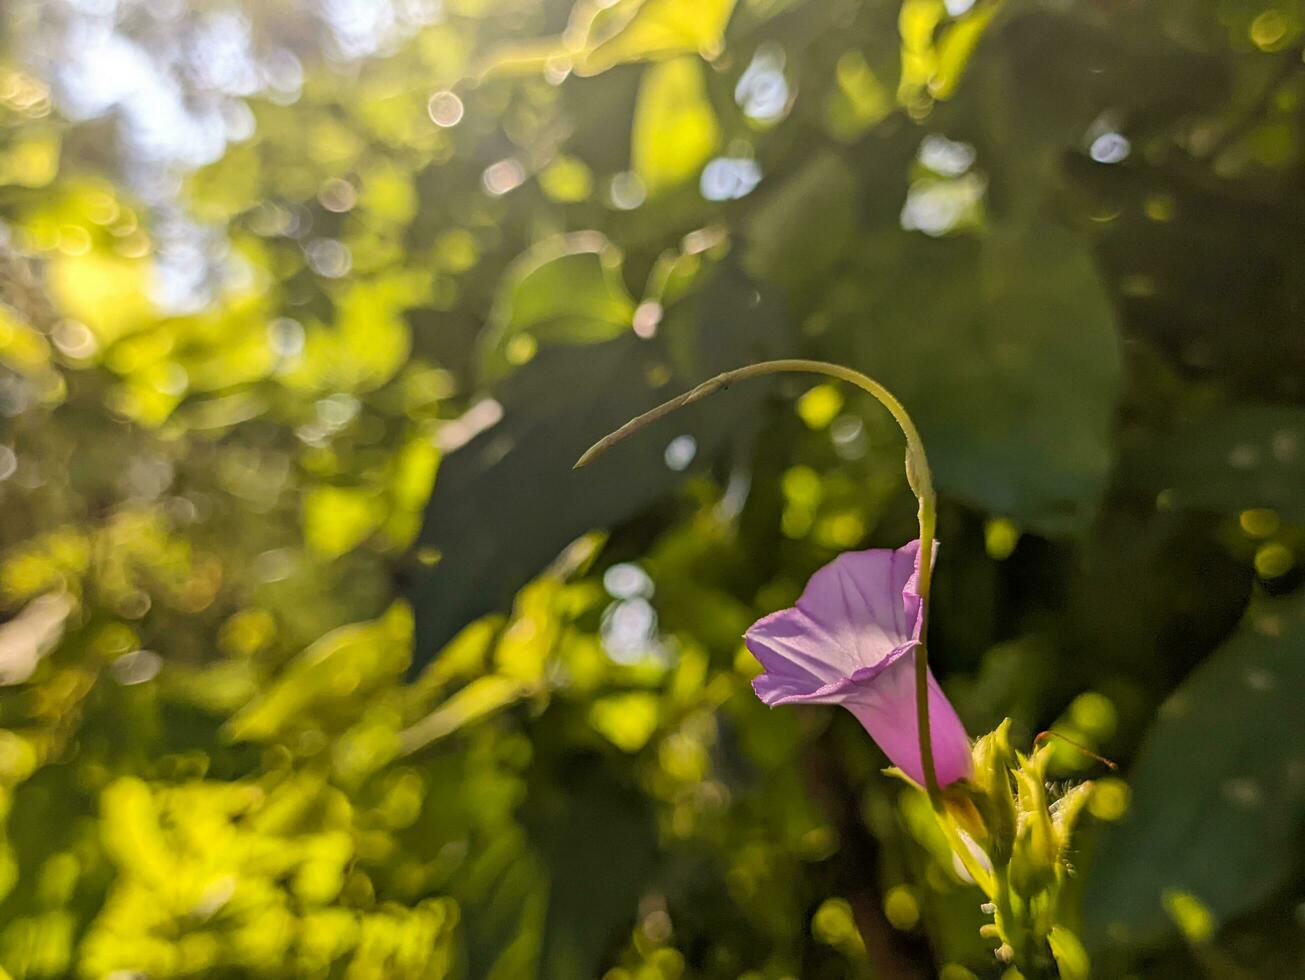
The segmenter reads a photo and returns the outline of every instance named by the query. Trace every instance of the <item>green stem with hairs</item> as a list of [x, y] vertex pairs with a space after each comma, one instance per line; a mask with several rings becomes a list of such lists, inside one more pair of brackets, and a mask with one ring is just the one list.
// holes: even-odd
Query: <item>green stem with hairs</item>
[[[699, 401], [735, 382], [761, 376], [790, 372], [820, 374], [849, 383], [868, 393], [887, 409], [902, 430], [906, 441], [906, 472], [908, 483], [919, 502], [918, 516], [920, 533], [919, 567], [917, 590], [921, 600], [922, 614], [921, 642], [916, 648], [914, 656], [918, 737], [927, 792], [941, 823], [949, 827], [935, 770], [929, 716], [928, 689], [928, 656], [925, 638], [932, 569], [933, 545], [936, 527], [936, 499], [926, 455], [917, 429], [901, 402], [883, 385], [862, 373], [831, 363], [802, 359], [782, 359], [758, 363], [722, 373], [628, 422], [596, 443], [579, 458], [574, 467], [582, 467], [637, 431], [681, 408]], [[959, 857], [967, 866], [974, 861], [961, 841], [953, 841], [960, 846]], [[986, 878], [984, 869], [971, 869], [971, 875], [977, 870]]]

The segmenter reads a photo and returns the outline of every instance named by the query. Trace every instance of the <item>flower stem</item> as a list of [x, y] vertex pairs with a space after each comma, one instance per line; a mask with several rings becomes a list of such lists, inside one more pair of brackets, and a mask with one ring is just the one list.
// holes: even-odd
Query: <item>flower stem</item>
[[932, 736], [929, 720], [927, 632], [933, 546], [936, 524], [936, 504], [931, 488], [926, 496], [919, 496], [920, 549], [917, 588], [921, 603], [921, 643], [916, 649], [914, 666], [915, 671], [917, 722], [921, 759], [926, 781], [926, 789], [936, 812], [944, 819], [940, 787], [937, 780], [932, 749]]
[[931, 473], [918, 431], [901, 402], [883, 385], [864, 374], [836, 364], [804, 359], [781, 359], [754, 364], [719, 374], [692, 389], [633, 419], [597, 442], [580, 457], [574, 468], [585, 466], [617, 444], [644, 427], [681, 408], [701, 400], [735, 382], [755, 377], [789, 372], [821, 374], [849, 383], [867, 392], [888, 410], [903, 432], [906, 442], [906, 472], [908, 483], [919, 502], [920, 545], [918, 563], [917, 590], [921, 600], [922, 614], [921, 642], [915, 649], [916, 710], [921, 763], [931, 803], [941, 819], [946, 819], [934, 763], [929, 715], [927, 646], [925, 640], [932, 568], [933, 545], [936, 526], [936, 498], [933, 490]]

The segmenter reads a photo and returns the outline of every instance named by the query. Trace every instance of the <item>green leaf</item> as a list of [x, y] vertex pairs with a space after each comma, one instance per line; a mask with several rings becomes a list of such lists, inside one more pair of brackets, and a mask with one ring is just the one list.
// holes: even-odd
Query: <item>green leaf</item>
[[335, 297], [336, 321], [329, 325], [312, 324], [308, 329], [303, 354], [282, 376], [283, 382], [290, 388], [310, 391], [339, 390], [360, 392], [373, 390], [391, 379], [407, 360], [411, 346], [410, 332], [402, 312], [422, 299], [422, 288], [412, 276], [400, 274], [371, 281], [352, 281]]
[[379, 683], [399, 677], [410, 661], [414, 617], [404, 602], [396, 602], [377, 620], [346, 625], [330, 631], [293, 659], [262, 694], [243, 708], [226, 725], [227, 734], [234, 740], [267, 741], [306, 720], [304, 715], [323, 710], [341, 710], [348, 717], [362, 712], [367, 706], [361, 695]]
[[649, 797], [627, 786], [594, 756], [567, 759], [558, 784], [538, 788], [542, 817], [532, 835], [550, 873], [547, 916], [544, 925], [538, 977], [601, 977], [604, 953], [614, 941], [626, 939], [656, 863], [657, 837], [655, 818]]
[[488, 675], [474, 680], [456, 693], [425, 718], [402, 733], [403, 752], [412, 752], [441, 739], [514, 703], [530, 692], [529, 688], [517, 679], [495, 675]]
[[1080, 940], [1072, 931], [1061, 925], [1055, 925], [1050, 930], [1048, 941], [1059, 972], [1060, 980], [1089, 980], [1091, 973], [1090, 959]]
[[414, 579], [412, 593], [418, 617], [418, 649], [432, 653], [467, 623], [488, 611], [509, 606], [513, 594], [583, 533], [628, 519], [680, 484], [684, 474], [668, 466], [664, 454], [671, 440], [684, 434], [696, 441], [695, 462], [715, 460], [755, 425], [767, 384], [743, 385], [683, 411], [581, 470], [571, 466], [592, 442], [661, 401], [722, 370], [765, 357], [778, 349], [779, 313], [773, 300], [730, 266], [705, 273], [703, 285], [669, 308], [653, 340], [642, 340], [630, 332], [606, 343], [545, 349], [492, 390], [502, 409], [501, 420], [443, 458], [419, 544], [439, 550], [441, 561]]
[[1123, 821], [1107, 829], [1087, 879], [1084, 911], [1088, 944], [1118, 943], [1157, 944], [1176, 932], [1169, 906], [1207, 909], [1215, 927], [1258, 906], [1290, 879], [1298, 831], [1305, 814], [1305, 779], [1301, 778], [1300, 746], [1305, 745], [1305, 713], [1300, 710], [1300, 692], [1305, 689], [1305, 595], [1254, 606], [1237, 634], [1212, 655], [1163, 705], [1129, 777], [1133, 803]]
[[725, 31], [736, 0], [644, 0], [633, 5], [633, 16], [612, 35], [588, 51], [578, 66], [580, 73], [587, 75], [596, 74], [621, 63], [657, 59], [684, 53], [699, 53], [708, 58], [716, 57], [722, 49]]
[[590, 724], [616, 746], [627, 752], [636, 752], [645, 746], [657, 727], [659, 714], [658, 699], [656, 695], [648, 692], [627, 692], [596, 700], [591, 706], [589, 714]]
[[852, 341], [849, 363], [883, 380], [902, 400], [920, 428], [939, 491], [1048, 534], [1082, 533], [1092, 520], [1111, 465], [1111, 433], [1122, 374], [1115, 316], [1086, 243], [1067, 230], [1045, 222], [1020, 231], [983, 238], [928, 239], [892, 233], [873, 246], [865, 291], [849, 292], [846, 330]]
[[80, 255], [61, 255], [52, 260], [47, 274], [51, 291], [65, 314], [79, 320], [91, 329], [101, 346], [108, 346], [119, 338], [153, 323], [156, 313], [147, 288], [152, 266], [146, 261], [93, 252]]
[[1290, 521], [1305, 522], [1305, 497], [1299, 490], [1305, 483], [1305, 409], [1293, 406], [1237, 405], [1220, 407], [1216, 412], [1176, 431], [1162, 432], [1132, 448], [1125, 459], [1124, 479], [1147, 495], [1164, 494], [1169, 507], [1228, 513], [1254, 508], [1271, 508]]
[[585, 162], [576, 157], [562, 155], [557, 158], [539, 174], [538, 181], [545, 194], [553, 200], [564, 203], [575, 203], [589, 199], [593, 189], [593, 174]]
[[409, 440], [395, 458], [391, 486], [391, 490], [395, 503], [403, 509], [414, 510], [423, 507], [428, 498], [434, 482], [439, 462], [439, 451], [429, 438], [419, 436]]
[[895, 96], [878, 77], [861, 52], [854, 49], [847, 52], [838, 59], [836, 70], [837, 88], [828, 95], [825, 110], [826, 124], [834, 136], [843, 142], [851, 142], [871, 127], [882, 121], [895, 107]]
[[719, 143], [720, 129], [706, 94], [703, 68], [699, 58], [688, 56], [653, 65], [645, 71], [638, 95], [633, 125], [631, 157], [633, 169], [642, 178], [650, 197], [689, 180], [697, 175]]
[[378, 525], [384, 512], [382, 503], [376, 495], [366, 490], [319, 485], [305, 494], [302, 506], [302, 521], [305, 544], [316, 554], [327, 559], [339, 557], [360, 545]]
[[971, 57], [998, 10], [998, 5], [994, 3], [973, 10], [947, 29], [937, 46], [937, 61], [934, 75], [929, 84], [930, 93], [937, 99], [948, 99], [954, 95]]
[[743, 261], [745, 270], [760, 280], [777, 282], [792, 292], [823, 282], [848, 249], [856, 224], [858, 190], [853, 173], [843, 158], [835, 152], [825, 151], [815, 155], [795, 174], [779, 185], [751, 215], [745, 228], [746, 249]]
[[947, 13], [941, 0], [904, 0], [898, 18], [898, 27], [901, 40], [901, 71], [898, 89], [898, 100], [903, 105], [910, 106], [917, 103], [936, 71], [937, 57], [933, 37], [938, 24]]
[[[554, 238], [535, 246], [518, 258], [501, 286], [493, 308], [485, 341], [484, 369], [489, 377], [497, 377], [532, 357], [536, 345], [590, 344], [618, 337], [628, 331], [636, 304], [621, 279], [622, 253], [598, 232], [582, 232]], [[534, 343], [523, 348], [512, 340], [526, 334]]]
[[335, 325], [337, 348], [336, 372], [340, 385], [347, 390], [371, 390], [391, 379], [407, 360], [411, 345], [410, 333], [401, 311], [413, 297], [403, 297], [404, 285], [401, 281], [390, 282], [379, 281], [365, 284], [355, 283], [337, 303], [337, 321]]

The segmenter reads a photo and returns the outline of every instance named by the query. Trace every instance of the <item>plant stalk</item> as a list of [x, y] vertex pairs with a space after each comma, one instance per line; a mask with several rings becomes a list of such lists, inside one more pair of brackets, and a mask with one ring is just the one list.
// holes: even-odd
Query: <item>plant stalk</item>
[[940, 820], [947, 820], [934, 763], [929, 715], [927, 645], [925, 641], [932, 569], [933, 545], [936, 527], [936, 499], [925, 451], [917, 429], [901, 402], [883, 385], [860, 372], [832, 363], [802, 359], [782, 359], [758, 363], [722, 373], [629, 421], [594, 444], [575, 462], [575, 469], [585, 466], [637, 431], [683, 407], [693, 404], [738, 381], [780, 373], [808, 373], [828, 376], [851, 384], [868, 393], [890, 412], [906, 439], [906, 472], [908, 483], [919, 502], [919, 546], [917, 590], [921, 600], [922, 614], [921, 642], [915, 649], [916, 710], [921, 761], [928, 795]]

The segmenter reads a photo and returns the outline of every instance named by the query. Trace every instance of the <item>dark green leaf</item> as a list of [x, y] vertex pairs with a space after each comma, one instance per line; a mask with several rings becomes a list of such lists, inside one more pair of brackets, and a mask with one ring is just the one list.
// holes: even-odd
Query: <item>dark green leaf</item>
[[714, 373], [774, 354], [779, 324], [776, 306], [736, 271], [722, 267], [698, 293], [671, 309], [653, 342], [628, 334], [613, 341], [581, 347], [546, 349], [499, 385], [494, 394], [503, 406], [503, 419], [443, 460], [420, 541], [438, 550], [442, 560], [412, 586], [417, 620], [417, 667], [470, 619], [509, 603], [512, 595], [572, 541], [590, 529], [617, 524], [654, 502], [684, 479], [663, 457], [669, 441], [684, 434], [696, 440], [695, 460], [712, 460], [754, 425], [766, 384], [745, 385], [685, 410], [580, 471], [571, 465], [590, 444], [632, 417]]
[[538, 974], [539, 978], [594, 977], [603, 975], [602, 958], [608, 946], [621, 943], [636, 917], [639, 902], [655, 866], [657, 836], [654, 815], [648, 798], [619, 783], [596, 759], [567, 759], [562, 785], [548, 788], [549, 799], [544, 801], [545, 817], [535, 829], [536, 842], [549, 873], [548, 903]]
[[1123, 821], [1107, 830], [1086, 883], [1085, 915], [1089, 942], [1157, 943], [1175, 930], [1164, 908], [1174, 903], [1206, 909], [1216, 925], [1256, 907], [1291, 877], [1297, 836], [1305, 810], [1305, 781], [1300, 747], [1305, 746], [1305, 714], [1300, 709], [1301, 692], [1305, 689], [1305, 596], [1254, 606], [1238, 634], [1196, 671], [1163, 706], [1129, 778], [1134, 801]]
[[1131, 485], [1149, 494], [1165, 494], [1169, 506], [1226, 513], [1253, 508], [1272, 508], [1287, 520], [1305, 522], [1305, 432], [1305, 409], [1285, 406], [1245, 405], [1221, 408], [1218, 412], [1176, 432], [1161, 433], [1130, 451], [1125, 472]]
[[856, 308], [839, 311], [848, 320], [855, 366], [881, 379], [903, 400], [921, 430], [940, 491], [1049, 534], [1082, 533], [1092, 519], [1111, 464], [1110, 440], [1121, 373], [1114, 313], [1085, 243], [1068, 231], [1046, 222], [1018, 232], [981, 239], [928, 240], [892, 234], [871, 253], [869, 285], [849, 299]]
[[826, 275], [845, 253], [856, 225], [857, 189], [853, 174], [842, 157], [835, 152], [826, 151], [812, 157], [799, 171], [778, 186], [752, 214], [745, 230], [747, 244], [743, 263], [750, 274], [762, 281], [775, 281], [794, 293]]
[[518, 258], [506, 276], [497, 296], [486, 338], [486, 371], [493, 377], [507, 370], [512, 363], [522, 363], [534, 348], [528, 348], [526, 357], [514, 357], [509, 345], [516, 336], [527, 334], [535, 344], [588, 344], [611, 339], [628, 330], [635, 305], [621, 278], [622, 253], [598, 232], [580, 232], [542, 242]]

